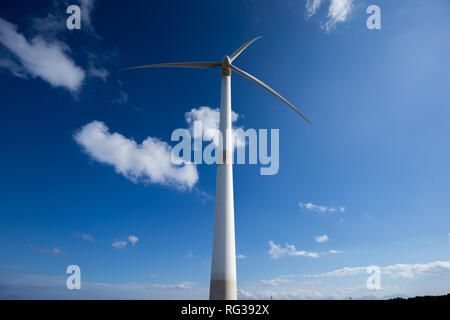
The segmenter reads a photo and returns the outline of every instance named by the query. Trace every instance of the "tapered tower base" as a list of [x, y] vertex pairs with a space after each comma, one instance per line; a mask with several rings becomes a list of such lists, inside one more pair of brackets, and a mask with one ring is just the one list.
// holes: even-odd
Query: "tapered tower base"
[[216, 190], [213, 245], [211, 271], [210, 294], [210, 300], [237, 300], [236, 269], [235, 237], [234, 214], [233, 177], [232, 161], [233, 147], [233, 140], [231, 128], [231, 83], [230, 70], [223, 68], [222, 73], [221, 100], [220, 111], [220, 128], [223, 138], [223, 145], [219, 147], [219, 162], [217, 166]]
[[209, 299], [212, 300], [236, 300], [237, 298], [237, 286], [236, 281], [216, 280], [211, 280], [210, 287], [210, 294]]

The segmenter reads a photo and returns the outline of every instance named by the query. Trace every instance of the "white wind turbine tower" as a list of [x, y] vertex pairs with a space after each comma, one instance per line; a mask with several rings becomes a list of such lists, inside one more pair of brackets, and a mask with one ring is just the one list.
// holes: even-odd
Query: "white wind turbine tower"
[[220, 62], [189, 62], [156, 64], [139, 66], [122, 69], [127, 70], [160, 67], [174, 67], [187, 68], [208, 69], [220, 67], [222, 71], [221, 76], [220, 130], [223, 137], [223, 143], [219, 148], [217, 170], [213, 244], [210, 289], [210, 300], [237, 300], [236, 267], [234, 212], [233, 183], [232, 163], [233, 155], [233, 141], [231, 121], [231, 70], [255, 82], [273, 94], [287, 104], [307, 121], [311, 123], [309, 119], [293, 105], [276, 91], [252, 75], [231, 64], [248, 46], [261, 37], [257, 37], [247, 42], [229, 56], [225, 56]]

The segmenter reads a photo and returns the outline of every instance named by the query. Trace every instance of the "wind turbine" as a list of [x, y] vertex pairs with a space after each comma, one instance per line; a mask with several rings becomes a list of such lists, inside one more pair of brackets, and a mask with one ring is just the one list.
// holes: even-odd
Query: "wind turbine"
[[276, 91], [252, 75], [236, 67], [232, 63], [248, 46], [261, 37], [257, 37], [244, 44], [229, 56], [225, 56], [222, 61], [214, 62], [182, 62], [145, 65], [121, 69], [126, 70], [162, 67], [173, 67], [202, 69], [221, 68], [221, 88], [220, 121], [219, 128], [222, 134], [223, 142], [218, 151], [218, 159], [217, 170], [213, 244], [210, 289], [210, 300], [237, 300], [235, 234], [232, 161], [233, 143], [231, 120], [231, 70], [257, 83], [283, 101], [310, 123], [312, 122], [291, 103]]

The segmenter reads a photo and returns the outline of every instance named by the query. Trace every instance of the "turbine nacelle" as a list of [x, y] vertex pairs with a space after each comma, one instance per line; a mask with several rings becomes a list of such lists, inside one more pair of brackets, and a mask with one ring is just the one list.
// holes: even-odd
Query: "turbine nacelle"
[[231, 62], [230, 57], [226, 55], [222, 60], [222, 68], [230, 68], [231, 64]]
[[220, 67], [222, 68], [222, 75], [230, 75], [231, 71], [232, 70], [241, 75], [255, 82], [262, 87], [267, 90], [287, 104], [295, 111], [304, 118], [307, 122], [311, 123], [311, 121], [291, 103], [280, 94], [269, 86], [263, 82], [252, 75], [236, 67], [232, 63], [246, 48], [261, 37], [257, 37], [249, 41], [244, 44], [229, 56], [227, 54], [221, 61], [211, 62], [185, 62], [169, 63], [146, 65], [134, 67], [126, 68], [121, 70], [126, 70], [147, 68], [162, 67], [178, 67], [185, 68], [208, 69]]

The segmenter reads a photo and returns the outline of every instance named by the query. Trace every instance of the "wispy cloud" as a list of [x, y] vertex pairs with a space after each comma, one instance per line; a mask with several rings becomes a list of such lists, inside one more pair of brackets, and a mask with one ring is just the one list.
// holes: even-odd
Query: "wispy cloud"
[[38, 275], [19, 273], [21, 274], [0, 274], [0, 299], [97, 299], [179, 299], [183, 300], [190, 299], [207, 299], [208, 295], [208, 288], [198, 287], [195, 282], [185, 281], [171, 284], [131, 283], [113, 283], [82, 281], [82, 290], [77, 290], [75, 297], [73, 291], [67, 289], [64, 284], [66, 280], [66, 276]]
[[133, 139], [129, 139], [118, 133], [110, 133], [108, 127], [102, 122], [98, 121], [94, 121], [82, 127], [74, 136], [75, 141], [83, 147], [86, 153], [90, 155], [94, 160], [107, 164], [112, 165], [116, 171], [135, 183], [141, 182], [148, 183], [158, 183], [164, 185], [173, 185], [181, 189], [192, 188], [198, 180], [198, 171], [194, 164], [184, 162], [180, 159], [181, 165], [174, 165], [171, 160], [171, 147], [166, 143], [156, 138], [149, 137], [140, 144], [136, 143]]
[[315, 14], [318, 9], [319, 9], [322, 2], [322, 0], [307, 0], [306, 5], [306, 17], [309, 18]]
[[208, 200], [209, 201], [213, 199], [213, 196], [207, 192], [204, 191], [196, 187], [194, 189], [196, 195], [200, 200], [203, 203], [201, 204], [205, 204]]
[[129, 237], [127, 238], [134, 247], [135, 245], [139, 240], [139, 238], [133, 235], [129, 235], [131, 236], [127, 236]]
[[37, 36], [29, 41], [25, 36], [17, 31], [17, 27], [4, 19], [0, 18], [0, 43], [9, 51], [10, 55], [1, 57], [2, 62], [0, 66], [7, 69], [15, 75], [26, 75], [34, 78], [38, 77], [46, 81], [56, 87], [63, 87], [73, 92], [77, 92], [81, 86], [85, 76], [84, 70], [76, 65], [73, 60], [68, 54], [70, 50], [69, 46], [62, 42], [56, 41], [48, 42], [42, 36]]
[[[337, 27], [335, 26], [339, 23], [345, 22], [352, 11], [353, 7], [353, 0], [330, 0], [330, 4], [328, 9], [327, 20], [323, 25], [323, 27], [328, 33]], [[306, 5], [306, 10], [305, 15], [307, 19], [313, 16], [318, 11], [320, 7], [325, 1], [321, 0], [307, 0]]]
[[332, 213], [341, 212], [339, 213], [344, 213], [346, 209], [344, 206], [333, 206], [317, 205], [310, 202], [308, 203], [299, 202], [299, 207], [303, 210], [304, 210], [320, 214]]
[[[105, 69], [96, 67], [90, 62], [88, 71], [91, 76], [99, 78], [103, 81], [106, 81], [109, 74], [109, 72]], [[128, 96], [127, 97], [128, 99]]]
[[[427, 263], [411, 264], [398, 264], [385, 266], [380, 268], [380, 273], [396, 278], [412, 278], [416, 275], [446, 274], [450, 274], [450, 260], [448, 261], [436, 261]], [[359, 267], [346, 267], [334, 270], [329, 272], [316, 274], [312, 274], [306, 275], [312, 277], [339, 277], [359, 274], [362, 273], [366, 273], [368, 267], [357, 266]]]
[[325, 234], [326, 235], [319, 236], [315, 236], [315, 238], [316, 242], [321, 243], [327, 242], [329, 239], [327, 235]]
[[256, 297], [252, 292], [242, 289], [238, 289], [238, 299], [244, 300], [247, 299], [256, 299]]
[[19, 63], [14, 61], [12, 57], [9, 55], [5, 55], [4, 57], [0, 56], [0, 69], [4, 69], [9, 71], [10, 72], [15, 76], [25, 79], [28, 79], [29, 77], [26, 71]]
[[288, 274], [286, 275], [280, 275], [278, 278], [266, 280], [261, 280], [261, 282], [264, 286], [268, 286], [277, 287], [284, 284], [292, 283], [293, 282], [293, 278], [296, 276], [293, 274]]
[[66, 9], [70, 4], [79, 5], [81, 10], [81, 29], [83, 33], [98, 38], [100, 38], [95, 32], [92, 21], [92, 13], [95, 7], [96, 0], [79, 0], [75, 1], [61, 0], [53, 0], [51, 7], [47, 9], [50, 13], [43, 17], [35, 17], [31, 18], [33, 30], [42, 34], [45, 36], [55, 36], [62, 31], [67, 30], [66, 25], [66, 20], [68, 16], [66, 13]]
[[118, 93], [117, 97], [112, 100], [112, 102], [119, 105], [123, 105], [127, 103], [129, 98], [129, 97], [128, 93], [124, 90], [123, 86], [122, 81], [118, 80], [119, 90], [118, 88]]
[[125, 241], [114, 241], [112, 244], [113, 247], [118, 249], [123, 248], [127, 245], [127, 242]]
[[271, 239], [269, 242], [269, 246], [270, 248], [268, 252], [270, 257], [273, 259], [277, 259], [287, 255], [292, 256], [302, 256], [314, 258], [318, 258], [319, 254], [315, 252], [302, 251], [298, 251], [294, 245], [291, 245], [287, 243], [286, 243], [284, 248], [280, 245], [275, 244]]
[[[266, 280], [239, 286], [238, 291], [238, 299], [346, 299], [350, 296], [357, 299], [384, 299], [399, 296], [411, 296], [420, 295], [426, 292], [430, 294], [447, 294], [448, 272], [423, 273], [424, 276], [433, 277], [445, 284], [441, 288], [437, 287], [435, 282], [417, 278], [416, 282], [410, 281], [404, 282], [400, 281], [398, 285], [388, 285], [386, 280], [381, 290], [369, 290], [364, 283], [367, 276], [365, 268], [361, 271], [364, 279], [362, 284], [359, 278], [336, 281], [335, 279], [313, 278], [300, 281], [305, 275], [298, 275], [298, 279], [292, 275], [282, 275]], [[141, 283], [105, 283], [84, 281], [82, 290], [77, 291], [77, 298], [84, 299], [208, 299], [208, 288], [198, 287], [196, 283], [188, 281], [182, 281], [174, 283], [159, 283], [155, 284]], [[74, 299], [73, 292], [65, 288], [64, 283], [67, 277], [61, 276], [21, 274], [0, 274], [0, 299]]]
[[411, 278], [415, 275], [434, 274], [441, 274], [445, 273], [450, 275], [450, 260], [448, 261], [437, 261], [428, 263], [420, 264], [399, 264], [386, 266], [381, 269], [381, 273], [394, 277], [398, 277]]
[[353, 0], [332, 0], [328, 12], [328, 20], [325, 24], [326, 31], [330, 31], [334, 29], [338, 23], [345, 22], [352, 10], [353, 4]]
[[248, 256], [241, 254], [239, 254], [235, 257], [238, 259], [244, 259]]
[[[29, 18], [28, 28], [20, 33], [15, 25], [0, 18], [0, 58], [0, 68], [8, 71], [12, 74], [23, 79], [40, 78], [55, 87], [63, 87], [76, 94], [84, 85], [87, 78], [98, 78], [106, 82], [109, 75], [108, 69], [117, 65], [118, 50], [106, 49], [99, 50], [88, 42], [83, 41], [83, 48], [76, 45], [67, 46], [66, 38], [68, 34], [66, 24], [67, 15], [65, 10], [69, 4], [78, 4], [81, 8], [81, 30], [77, 33], [86, 38], [96, 38], [97, 44], [100, 36], [95, 33], [92, 21], [92, 15], [96, 1], [92, 0], [79, 0], [72, 3], [66, 0], [62, 1], [53, 0], [51, 6], [46, 10], [47, 14], [41, 17], [33, 17]], [[128, 99], [126, 91], [120, 90], [116, 103], [126, 103]], [[70, 56], [82, 57], [87, 55], [88, 65], [80, 65]]]
[[[87, 73], [89, 76], [98, 78], [105, 82], [106, 82], [110, 74], [110, 73], [107, 69], [113, 68], [117, 64], [119, 59], [119, 55], [118, 51], [114, 50], [102, 51], [98, 51], [98, 49], [91, 49], [91, 51], [87, 52], [88, 60], [88, 64]], [[114, 88], [113, 90], [119, 92], [123, 91], [122, 82], [119, 79], [119, 89]]]
[[95, 240], [93, 236], [89, 234], [83, 233], [81, 235], [81, 239], [89, 241], [91, 241], [91, 242]]
[[180, 282], [182, 283], [170, 284], [153, 284], [149, 285], [153, 288], [164, 289], [186, 289], [190, 290], [194, 288], [196, 284], [195, 282]]
[[318, 258], [321, 256], [332, 254], [338, 254], [344, 252], [340, 250], [336, 250], [332, 249], [327, 251], [318, 253], [319, 252], [313, 252], [301, 250], [297, 250], [295, 246], [291, 244], [286, 243], [284, 247], [276, 244], [271, 240], [269, 243], [269, 249], [268, 253], [271, 259], [278, 259], [285, 256], [302, 256], [314, 258]]
[[67, 254], [59, 248], [57, 247], [49, 248], [43, 247], [36, 250], [38, 253], [45, 254], [49, 254], [63, 256], [67, 256]]
[[253, 287], [238, 290], [238, 299], [250, 299], [265, 300], [269, 299], [284, 300], [328, 300], [332, 299], [341, 300], [351, 297], [358, 299], [388, 299], [399, 296], [404, 297], [406, 295], [398, 293], [399, 288], [395, 286], [390, 286], [377, 291], [376, 293], [368, 289], [364, 286], [338, 287], [322, 286], [311, 286], [293, 282], [291, 283], [280, 283], [274, 286], [273, 285], [263, 284], [259, 287]]
[[267, 286], [271, 286], [276, 287], [283, 284], [291, 283], [294, 280], [283, 278], [275, 278], [277, 279], [261, 280], [261, 281], [263, 285]]
[[95, 1], [93, 0], [80, 0], [81, 6], [81, 14], [82, 26], [83, 30], [85, 28], [94, 33], [94, 28], [92, 24], [91, 15], [93, 10], [95, 6]]
[[51, 36], [49, 37], [54, 37], [58, 33], [66, 29], [66, 25], [65, 18], [61, 13], [62, 9], [61, 7], [59, 12], [58, 10], [54, 13], [49, 13], [44, 17], [35, 17], [31, 18], [33, 30], [46, 37]]

